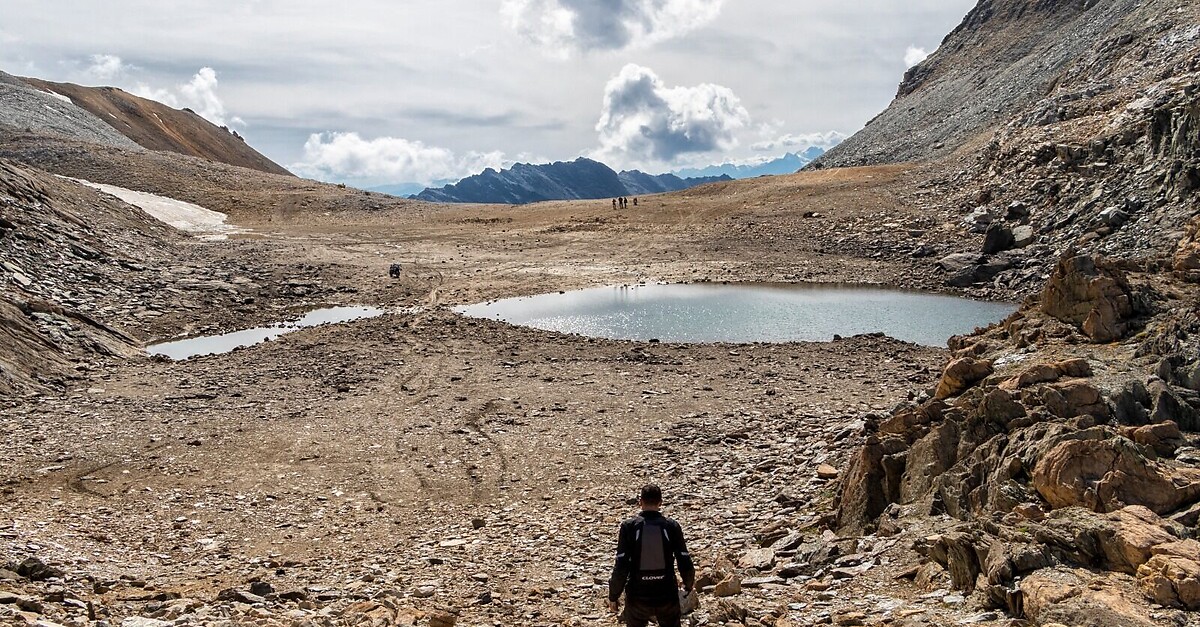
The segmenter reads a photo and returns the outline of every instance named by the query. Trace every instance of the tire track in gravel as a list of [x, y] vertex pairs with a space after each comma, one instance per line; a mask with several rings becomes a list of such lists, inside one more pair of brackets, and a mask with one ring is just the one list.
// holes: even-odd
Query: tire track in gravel
[[[116, 460], [88, 467], [80, 471], [70, 473], [65, 481], [66, 486], [73, 492], [103, 498], [109, 498], [115, 494], [105, 494], [87, 487], [83, 478], [94, 475], [122, 463], [127, 463], [133, 461], [133, 457]], [[149, 447], [137, 454], [144, 455], [166, 448], [172, 444], [169, 442], [162, 442]]]

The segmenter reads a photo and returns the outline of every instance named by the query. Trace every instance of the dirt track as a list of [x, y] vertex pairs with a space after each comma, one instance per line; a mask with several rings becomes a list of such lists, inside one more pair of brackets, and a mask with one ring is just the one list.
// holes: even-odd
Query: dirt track
[[[444, 307], [489, 298], [649, 279], [818, 281], [936, 286], [930, 263], [910, 256], [917, 245], [940, 246], [954, 234], [944, 209], [909, 194], [903, 167], [799, 175], [640, 199], [639, 213], [613, 211], [607, 202], [555, 203], [519, 208], [472, 207], [346, 213], [288, 225], [231, 216], [256, 234], [227, 242], [182, 244], [178, 263], [200, 265], [261, 263], [261, 272], [284, 284], [297, 272], [315, 291], [255, 304], [262, 313], [234, 316], [165, 308], [165, 314], [129, 331], [151, 340], [217, 322], [228, 329], [313, 305], [357, 303], [420, 311], [300, 332], [259, 347], [175, 364], [136, 359], [76, 385], [66, 396], [21, 403], [3, 414], [5, 500], [0, 506], [0, 545], [12, 560], [31, 553], [67, 566], [69, 590], [115, 616], [170, 616], [156, 595], [164, 590], [197, 600], [190, 612], [235, 619], [327, 614], [352, 623], [388, 597], [394, 622], [444, 606], [460, 611], [462, 624], [609, 624], [598, 608], [616, 524], [631, 512], [627, 499], [648, 478], [666, 486], [670, 512], [683, 522], [705, 573], [723, 557], [736, 561], [772, 523], [816, 535], [832, 496], [832, 484], [815, 477], [819, 463], [836, 465], [860, 439], [861, 421], [931, 384], [945, 352], [867, 336], [826, 344], [680, 346], [592, 340], [461, 319]], [[878, 567], [874, 575], [836, 582], [833, 594], [804, 585], [813, 573], [747, 590], [736, 602], [761, 617], [789, 602], [796, 617], [830, 616], [870, 591], [937, 612], [947, 611], [887, 582], [901, 564]], [[223, 589], [247, 590], [252, 579], [298, 594], [257, 609], [213, 600]], [[893, 543], [848, 547], [848, 552], [884, 553]], [[406, 266], [401, 281], [385, 277], [392, 261]]]

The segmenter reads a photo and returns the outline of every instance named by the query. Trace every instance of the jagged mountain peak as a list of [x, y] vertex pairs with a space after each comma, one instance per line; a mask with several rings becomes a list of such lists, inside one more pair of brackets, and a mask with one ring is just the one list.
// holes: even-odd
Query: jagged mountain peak
[[605, 164], [586, 157], [580, 157], [572, 161], [562, 161], [539, 165], [519, 163], [500, 171], [488, 167], [481, 173], [437, 189], [429, 188], [414, 196], [415, 199], [437, 202], [504, 204], [522, 204], [553, 200], [572, 200], [609, 198], [676, 191], [717, 180], [729, 180], [718, 177], [684, 179], [672, 174], [650, 175], [636, 170], [617, 172]]

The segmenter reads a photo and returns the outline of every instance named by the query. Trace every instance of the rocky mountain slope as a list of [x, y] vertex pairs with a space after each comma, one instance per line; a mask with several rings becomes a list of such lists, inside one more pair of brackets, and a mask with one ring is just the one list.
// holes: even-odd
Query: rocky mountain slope
[[[933, 58], [910, 72], [894, 105], [859, 134], [820, 161], [820, 166], [906, 159], [931, 152], [930, 142], [959, 150], [951, 168], [923, 184], [946, 195], [959, 217], [955, 228], [983, 236], [978, 248], [936, 260], [949, 285], [1005, 284], [1032, 294], [1019, 313], [992, 329], [951, 341], [953, 356], [938, 382], [888, 414], [864, 416], [863, 444], [842, 478], [835, 526], [844, 534], [921, 534], [912, 544], [925, 563], [909, 575], [921, 583], [938, 572], [982, 609], [998, 609], [1036, 624], [1107, 625], [1193, 624], [1196, 615], [1158, 615], [1141, 605], [1200, 611], [1200, 294], [1200, 7], [1171, 2], [1049, 3], [983, 1]], [[965, 93], [969, 71], [978, 68], [979, 105], [967, 102], [956, 118], [947, 107]], [[911, 126], [918, 141], [907, 145], [898, 133]], [[973, 55], [1003, 50], [1009, 55], [986, 61]], [[1031, 34], [1027, 45], [1012, 46], [1017, 32]], [[962, 132], [936, 120], [963, 120]]]
[[95, 115], [78, 107], [64, 96], [35, 88], [19, 78], [0, 72], [0, 128], [74, 139], [84, 142], [137, 150], [138, 145]]
[[0, 125], [18, 131], [44, 132], [71, 139], [117, 147], [129, 147], [131, 142], [153, 151], [167, 151], [275, 174], [290, 175], [288, 171], [256, 151], [233, 131], [215, 125], [190, 110], [180, 110], [109, 87], [87, 87], [66, 83], [55, 83], [33, 78], [22, 78], [0, 73]]
[[572, 162], [559, 162], [539, 165], [517, 164], [500, 172], [490, 168], [481, 173], [439, 189], [427, 189], [413, 198], [433, 202], [515, 204], [524, 204], [550, 200], [603, 199], [683, 190], [694, 186], [722, 180], [730, 180], [728, 176], [698, 179], [681, 179], [671, 174], [651, 175], [636, 171], [615, 172], [605, 164], [582, 157]]
[[[1036, 0], [989, 0], [980, 2], [932, 55], [906, 73], [893, 103], [857, 133], [815, 161], [811, 167], [837, 167], [931, 159], [944, 156], [1017, 117], [1033, 116], [1030, 122], [1053, 121], [1060, 114], [1056, 106], [1031, 107], [1044, 100], [1052, 89], [1066, 97], [1059, 83], [1068, 67], [1088, 65], [1098, 57], [1126, 56], [1130, 46], [1141, 47], [1165, 35], [1186, 18], [1163, 11], [1161, 3], [1132, 0], [1076, 1]], [[1111, 73], [1134, 69], [1129, 65], [1094, 67], [1069, 95], [1092, 100], [1121, 87], [1121, 77]]]
[[[28, 394], [57, 389], [112, 361], [142, 354], [142, 344], [151, 334], [170, 337], [198, 322], [192, 314], [206, 311], [204, 325], [211, 327], [235, 318], [243, 324], [250, 318], [280, 316], [269, 312], [273, 297], [297, 290], [316, 294], [310, 283], [284, 278], [282, 283], [261, 278], [265, 270], [253, 259], [230, 259], [214, 266], [210, 252], [195, 251], [197, 242], [130, 205], [62, 177], [78, 178], [164, 195], [228, 214], [240, 225], [268, 225], [306, 214], [410, 208], [413, 202], [167, 152], [147, 150], [120, 136], [96, 135], [107, 143], [82, 142], [47, 133], [13, 132], [0, 128], [0, 310], [0, 394]], [[104, 126], [80, 125], [71, 132]], [[0, 109], [0, 116], [20, 110]], [[236, 272], [242, 282], [230, 283]]]
[[127, 205], [66, 182], [0, 159], [0, 278], [5, 286], [0, 292], [0, 396], [36, 388], [41, 384], [56, 383], [79, 368], [87, 371], [95, 358], [136, 355], [138, 341], [101, 321], [104, 307], [129, 298], [113, 279], [116, 274], [137, 272], [145, 269], [138, 260], [153, 256], [172, 236], [169, 228]]
[[158, 194], [197, 204], [209, 209], [229, 214], [236, 223], [252, 225], [292, 219], [301, 214], [320, 216], [335, 212], [357, 209], [376, 211], [397, 207], [419, 212], [419, 203], [378, 193], [352, 189], [286, 175], [272, 174], [171, 152], [109, 146], [36, 133], [14, 132], [0, 128], [0, 156], [51, 173]]
[[1066, 3], [1009, 1], [980, 3], [932, 57], [908, 72], [894, 103], [863, 130], [813, 163], [812, 168], [925, 159], [948, 166], [921, 186], [940, 191], [970, 247], [951, 255], [931, 254], [930, 262], [943, 272], [948, 287], [996, 285], [1030, 296], [1040, 291], [1058, 258], [1069, 249], [1135, 261], [1170, 255], [1194, 209], [1198, 177], [1195, 152], [1197, 51], [1200, 43], [1195, 7], [1159, 2]]
[[143, 343], [151, 337], [171, 337], [197, 323], [195, 312], [205, 312], [203, 326], [221, 325], [236, 318], [239, 325], [256, 318], [282, 315], [270, 311], [272, 299], [297, 289], [317, 293], [288, 278], [281, 283], [263, 276], [271, 270], [252, 258], [233, 258], [214, 265], [209, 251], [194, 258], [196, 241], [114, 197], [69, 180], [0, 157], [0, 400], [53, 392], [130, 359], [144, 356]]

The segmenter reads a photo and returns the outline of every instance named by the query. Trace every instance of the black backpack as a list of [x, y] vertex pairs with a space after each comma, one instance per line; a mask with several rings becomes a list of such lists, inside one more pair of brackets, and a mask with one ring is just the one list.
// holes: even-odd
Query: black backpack
[[634, 596], [646, 598], [673, 598], [676, 593], [677, 584], [674, 569], [673, 541], [670, 529], [665, 518], [646, 519], [638, 515], [633, 529], [634, 537], [634, 549], [632, 553], [632, 571], [629, 585]]

